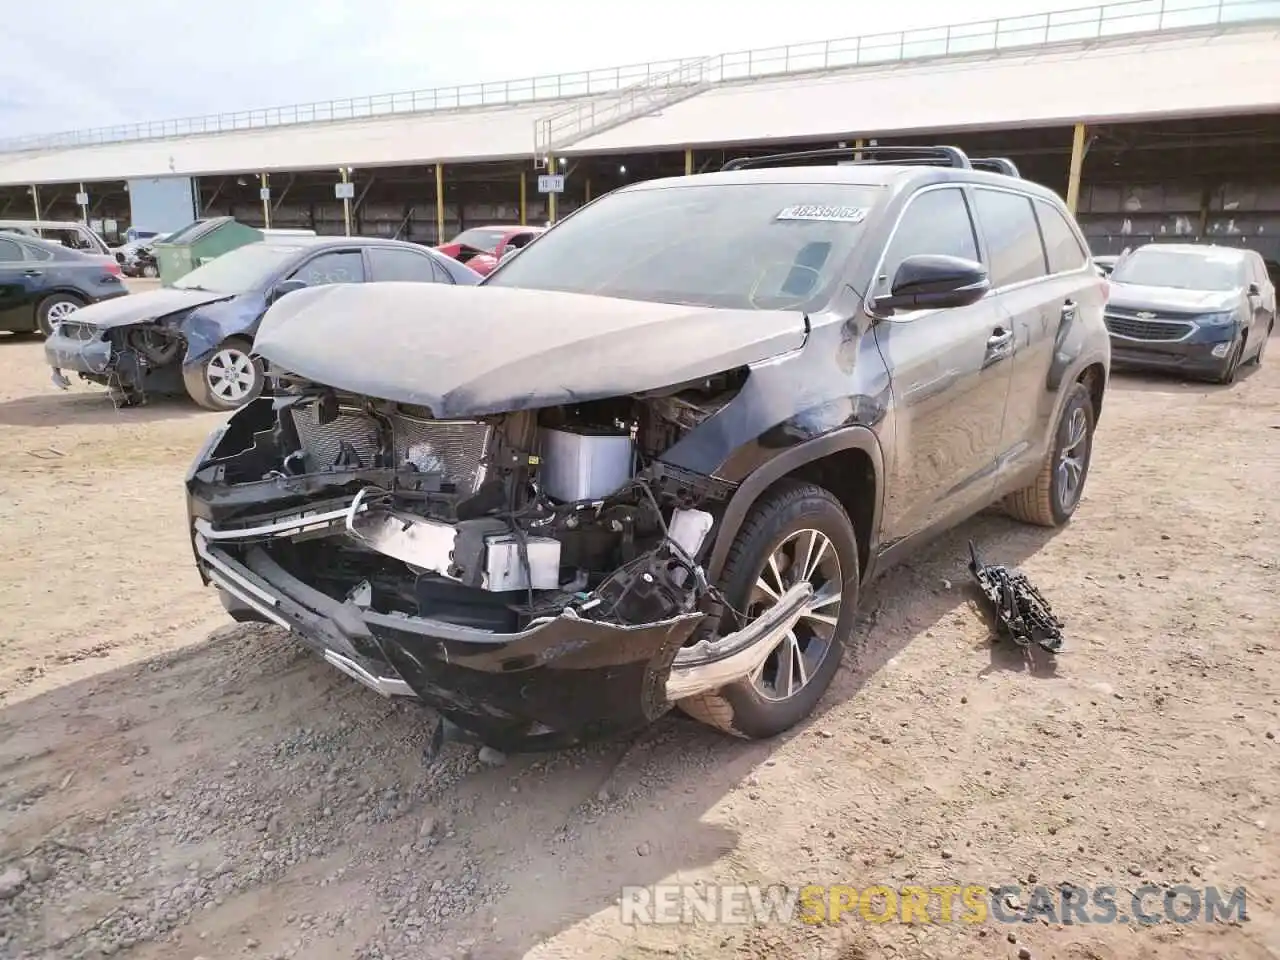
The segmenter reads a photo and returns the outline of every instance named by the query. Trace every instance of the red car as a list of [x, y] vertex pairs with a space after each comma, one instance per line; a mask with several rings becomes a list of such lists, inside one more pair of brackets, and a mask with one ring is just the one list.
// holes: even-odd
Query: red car
[[449, 243], [438, 246], [437, 250], [465, 264], [480, 275], [488, 275], [507, 252], [524, 247], [544, 231], [545, 227], [527, 226], [485, 226], [468, 229], [457, 236]]

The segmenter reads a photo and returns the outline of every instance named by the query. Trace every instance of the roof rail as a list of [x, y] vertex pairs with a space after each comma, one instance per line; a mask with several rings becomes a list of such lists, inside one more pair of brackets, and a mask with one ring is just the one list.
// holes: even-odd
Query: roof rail
[[919, 164], [936, 164], [962, 169], [972, 169], [970, 161], [963, 151], [953, 146], [916, 147], [912, 146], [872, 146], [868, 147], [844, 147], [792, 152], [756, 157], [740, 157], [729, 161], [722, 166], [721, 171], [731, 171], [770, 166], [780, 166], [803, 160], [852, 158], [854, 163], [893, 163], [893, 159], [880, 159], [899, 157], [905, 162]]
[[1021, 179], [1019, 168], [1010, 159], [1001, 157], [991, 157], [989, 158], [971, 158], [971, 164], [973, 169], [1001, 174]]

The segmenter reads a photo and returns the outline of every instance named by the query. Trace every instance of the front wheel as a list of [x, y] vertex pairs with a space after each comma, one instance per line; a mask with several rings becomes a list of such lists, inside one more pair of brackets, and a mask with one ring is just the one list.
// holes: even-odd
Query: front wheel
[[1242, 338], [1234, 343], [1224, 366], [1220, 372], [1212, 378], [1215, 383], [1226, 385], [1234, 383], [1242, 360], [1246, 341]]
[[224, 342], [204, 361], [198, 385], [189, 385], [189, 393], [200, 406], [217, 411], [232, 411], [250, 402], [261, 393], [264, 381], [264, 372], [261, 362], [251, 356], [251, 345], [243, 339], [231, 338]]
[[1274, 329], [1274, 320], [1269, 323], [1267, 329], [1260, 339], [1258, 349], [1251, 363], [1256, 366], [1261, 367], [1267, 347]]
[[[813, 484], [789, 482], [753, 509], [732, 546], [721, 580], [729, 604], [749, 622], [771, 607], [788, 588], [805, 579], [814, 587], [812, 597], [798, 624], [779, 641], [755, 673], [716, 691], [678, 702], [681, 709], [693, 718], [745, 739], [763, 739], [782, 733], [807, 717], [830, 685], [838, 669], [843, 650], [853, 631], [859, 580], [858, 552], [854, 528], [841, 503], [828, 491]], [[722, 629], [727, 632], [738, 628], [737, 618], [730, 612]]]
[[1068, 392], [1051, 447], [1038, 475], [1030, 485], [1007, 496], [1004, 501], [1005, 510], [1014, 518], [1023, 522], [1046, 527], [1060, 527], [1069, 520], [1079, 505], [1090, 466], [1095, 425], [1095, 413], [1091, 396], [1085, 384], [1076, 381]]

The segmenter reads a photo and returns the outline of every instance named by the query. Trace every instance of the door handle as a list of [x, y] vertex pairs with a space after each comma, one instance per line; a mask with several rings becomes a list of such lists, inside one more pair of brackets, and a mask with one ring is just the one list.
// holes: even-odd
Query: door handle
[[997, 328], [987, 340], [987, 347], [989, 351], [998, 350], [1008, 345], [1013, 339], [1013, 332]]
[[23, 276], [28, 277], [38, 277], [43, 276], [43, 271], [36, 269], [31, 269], [23, 271]]

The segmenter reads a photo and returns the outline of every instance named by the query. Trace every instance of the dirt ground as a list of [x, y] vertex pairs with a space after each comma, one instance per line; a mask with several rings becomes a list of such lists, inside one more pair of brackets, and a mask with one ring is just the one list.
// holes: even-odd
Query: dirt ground
[[[260, 958], [531, 958], [861, 960], [884, 957], [1280, 958], [1275, 902], [1280, 895], [1280, 548], [1280, 355], [1229, 389], [1117, 375], [1107, 397], [1086, 497], [1074, 522], [1056, 535], [991, 515], [976, 519], [882, 579], [865, 599], [859, 642], [813, 720], [775, 743], [740, 743], [673, 716], [628, 742], [539, 757], [480, 758], [473, 746], [453, 745], [432, 765], [420, 753], [433, 719], [415, 705], [387, 702], [316, 660], [274, 628], [232, 625], [195, 575], [183, 522], [182, 471], [217, 417], [176, 402], [116, 412], [102, 391], [82, 385], [65, 394], [50, 386], [39, 340], [0, 336], [0, 883], [0, 957]], [[1122, 896], [1145, 883], [1246, 888], [1248, 918], [1210, 923], [872, 923], [852, 913], [843, 923], [623, 925], [617, 903], [622, 886], [665, 882], [889, 885], [1114, 885]], [[1068, 623], [1068, 648], [1052, 661], [993, 645], [963, 571], [968, 537], [993, 561], [1022, 565]]]

